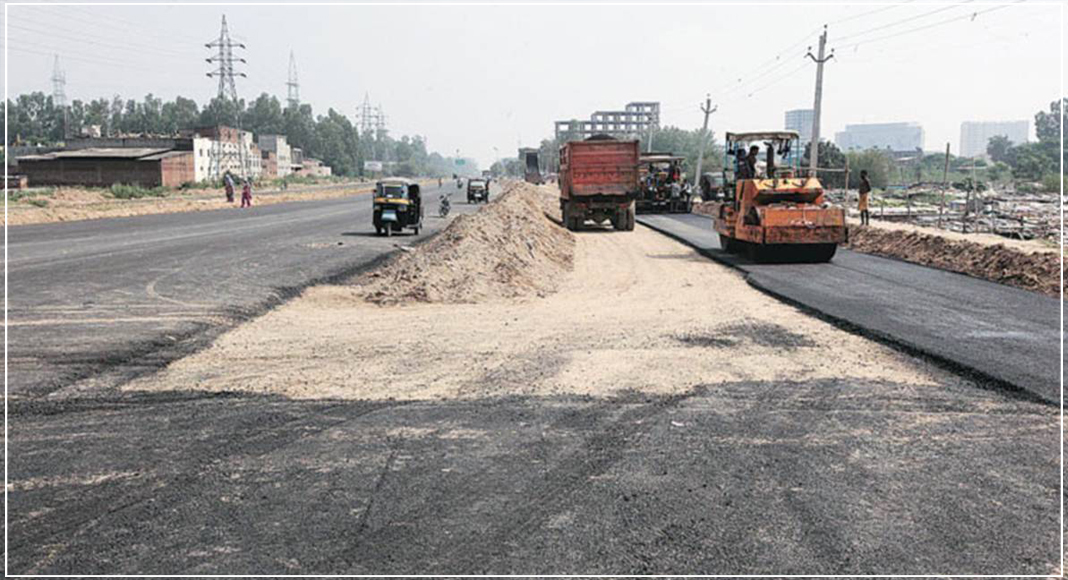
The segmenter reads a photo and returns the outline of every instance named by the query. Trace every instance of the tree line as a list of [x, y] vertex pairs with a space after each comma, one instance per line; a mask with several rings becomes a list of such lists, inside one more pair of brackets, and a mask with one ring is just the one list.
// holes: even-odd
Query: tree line
[[387, 133], [369, 131], [364, 134], [343, 114], [331, 108], [323, 115], [314, 115], [311, 105], [303, 104], [296, 107], [284, 107], [276, 96], [264, 93], [251, 102], [215, 98], [202, 108], [193, 100], [179, 96], [169, 102], [149, 94], [140, 101], [115, 97], [88, 101], [74, 100], [64, 108], [56, 105], [51, 97], [39, 91], [21, 95], [4, 103], [8, 114], [8, 145], [32, 145], [59, 146], [70, 136], [82, 135], [91, 126], [99, 126], [103, 136], [146, 134], [172, 135], [181, 130], [216, 125], [233, 125], [239, 119], [241, 128], [257, 134], [283, 134], [291, 146], [301, 148], [305, 156], [320, 159], [338, 175], [347, 176], [363, 175], [364, 160], [387, 161], [387, 173], [402, 176], [447, 176], [462, 168], [465, 172], [477, 171], [477, 165], [470, 159], [457, 166], [456, 160], [427, 150], [425, 138], [417, 135], [394, 138]]

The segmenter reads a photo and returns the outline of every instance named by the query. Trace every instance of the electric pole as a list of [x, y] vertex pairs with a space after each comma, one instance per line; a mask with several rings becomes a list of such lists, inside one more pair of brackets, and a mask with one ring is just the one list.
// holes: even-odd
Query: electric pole
[[705, 103], [700, 107], [704, 115], [704, 119], [702, 129], [700, 136], [698, 155], [696, 163], [695, 176], [694, 183], [695, 187], [699, 187], [701, 175], [702, 163], [707, 143], [708, 122], [711, 114], [718, 110], [718, 105], [712, 108], [710, 97], [707, 93]]
[[813, 55], [810, 46], [806, 56], [817, 63], [817, 70], [815, 90], [815, 99], [813, 113], [813, 124], [810, 148], [810, 168], [809, 175], [817, 178], [818, 160], [818, 146], [820, 142], [820, 131], [823, 76], [823, 65], [834, 57], [833, 48], [830, 55], [824, 56], [827, 37], [827, 26], [825, 25], [819, 40], [818, 57]]
[[298, 73], [294, 55], [291, 49], [289, 64], [289, 70], [287, 84], [287, 96], [288, 106], [295, 110], [299, 107], [300, 102]]
[[219, 80], [217, 95], [219, 105], [225, 108], [227, 99], [232, 102], [232, 112], [231, 125], [236, 131], [235, 147], [231, 149], [224, 146], [224, 136], [220, 128], [220, 120], [216, 119], [216, 133], [209, 172], [209, 177], [218, 179], [223, 176], [225, 164], [227, 171], [231, 165], [230, 161], [236, 156], [241, 172], [241, 178], [247, 177], [249, 167], [240, 127], [240, 105], [236, 90], [235, 77], [247, 78], [246, 73], [235, 70], [236, 63], [246, 63], [246, 59], [234, 56], [234, 48], [245, 48], [244, 44], [233, 42], [229, 35], [226, 19], [223, 14], [219, 37], [204, 45], [209, 48], [216, 49], [215, 55], [205, 60], [217, 67], [206, 75]]
[[54, 67], [51, 79], [53, 87], [53, 105], [62, 109], [63, 113], [63, 126], [62, 130], [64, 139], [68, 138], [68, 112], [66, 104], [65, 85], [66, 81], [65, 74], [60, 68], [58, 55], [54, 55]]

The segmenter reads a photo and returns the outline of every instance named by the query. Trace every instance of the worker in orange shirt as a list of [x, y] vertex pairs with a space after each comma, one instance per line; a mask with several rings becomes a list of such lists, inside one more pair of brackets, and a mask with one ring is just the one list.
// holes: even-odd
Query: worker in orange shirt
[[860, 172], [860, 180], [858, 202], [858, 208], [860, 215], [862, 225], [869, 225], [870, 218], [869, 209], [869, 198], [871, 190], [871, 186], [866, 169]]

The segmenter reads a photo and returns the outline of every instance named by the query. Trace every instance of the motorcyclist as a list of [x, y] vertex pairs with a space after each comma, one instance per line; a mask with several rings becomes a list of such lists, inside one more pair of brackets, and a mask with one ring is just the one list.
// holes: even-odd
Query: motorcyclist
[[442, 191], [439, 196], [439, 215], [443, 217], [447, 216], [449, 212], [451, 207], [450, 196], [447, 192]]

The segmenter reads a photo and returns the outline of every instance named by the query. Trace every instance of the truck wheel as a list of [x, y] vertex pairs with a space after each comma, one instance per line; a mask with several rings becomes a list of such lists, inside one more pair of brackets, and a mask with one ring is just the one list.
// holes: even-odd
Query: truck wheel
[[625, 215], [625, 231], [632, 231], [635, 229], [636, 219], [636, 210], [633, 204], [627, 208]]

